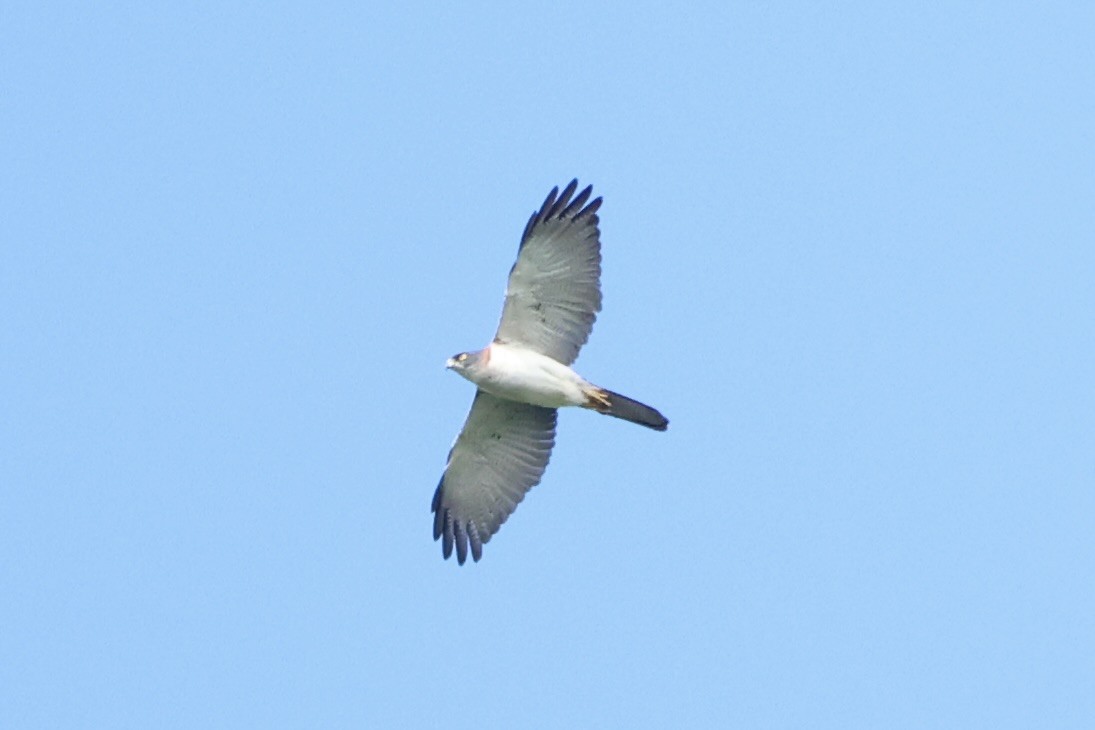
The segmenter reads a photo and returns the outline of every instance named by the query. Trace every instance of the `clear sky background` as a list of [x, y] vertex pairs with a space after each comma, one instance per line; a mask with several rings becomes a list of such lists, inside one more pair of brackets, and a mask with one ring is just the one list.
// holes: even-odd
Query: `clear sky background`
[[[46, 3], [5, 4], [0, 27], [0, 728], [404, 727], [1095, 728], [1095, 11], [1090, 3], [848, 3], [824, 10], [815, 3], [399, 3]], [[430, 499], [474, 388], [442, 367], [448, 355], [484, 346], [493, 334], [520, 231], [549, 189], [577, 177], [601, 194], [605, 308], [576, 367], [589, 379], [659, 407], [672, 421], [664, 435], [584, 411], [565, 411], [548, 473], [473, 565], [444, 561], [431, 533]]]

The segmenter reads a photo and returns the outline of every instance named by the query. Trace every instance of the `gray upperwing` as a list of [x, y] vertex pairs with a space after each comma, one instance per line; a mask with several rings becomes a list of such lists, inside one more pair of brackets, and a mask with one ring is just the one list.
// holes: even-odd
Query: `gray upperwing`
[[589, 202], [592, 192], [590, 185], [572, 199], [578, 184], [575, 179], [559, 195], [557, 187], [553, 189], [539, 210], [532, 215], [524, 232], [516, 261], [510, 272], [503, 311], [495, 341], [522, 345], [568, 365], [572, 364], [588, 338], [602, 302], [600, 287], [601, 261], [597, 211], [602, 203], [601, 197]]
[[464, 564], [470, 546], [473, 560], [481, 559], [483, 545], [495, 534], [531, 488], [538, 484], [546, 468], [554, 444], [557, 410], [506, 400], [478, 390], [464, 427], [452, 447], [445, 470], [433, 498], [434, 539], [443, 539], [443, 556], [448, 559], [455, 548], [459, 564]]

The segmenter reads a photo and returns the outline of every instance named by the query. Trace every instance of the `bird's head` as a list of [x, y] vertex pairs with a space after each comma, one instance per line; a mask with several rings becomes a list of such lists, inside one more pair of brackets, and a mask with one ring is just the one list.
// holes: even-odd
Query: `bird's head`
[[461, 353], [449, 358], [446, 363], [447, 368], [453, 370], [462, 375], [474, 370], [480, 363], [482, 359], [482, 351], [478, 352], [469, 352]]

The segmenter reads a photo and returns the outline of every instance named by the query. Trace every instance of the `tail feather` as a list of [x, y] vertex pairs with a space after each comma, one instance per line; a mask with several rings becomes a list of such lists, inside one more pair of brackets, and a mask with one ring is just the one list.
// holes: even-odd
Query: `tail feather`
[[638, 424], [660, 431], [666, 431], [669, 421], [656, 409], [614, 392], [599, 387], [592, 396], [587, 407], [593, 408], [599, 412], [608, 415]]

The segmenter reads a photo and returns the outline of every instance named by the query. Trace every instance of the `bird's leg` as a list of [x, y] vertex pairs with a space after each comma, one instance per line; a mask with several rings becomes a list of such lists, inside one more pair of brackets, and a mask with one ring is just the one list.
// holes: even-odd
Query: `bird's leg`
[[603, 389], [593, 386], [590, 390], [586, 390], [584, 393], [586, 400], [584, 407], [592, 409], [602, 413], [607, 413], [611, 408], [611, 402], [609, 394]]

